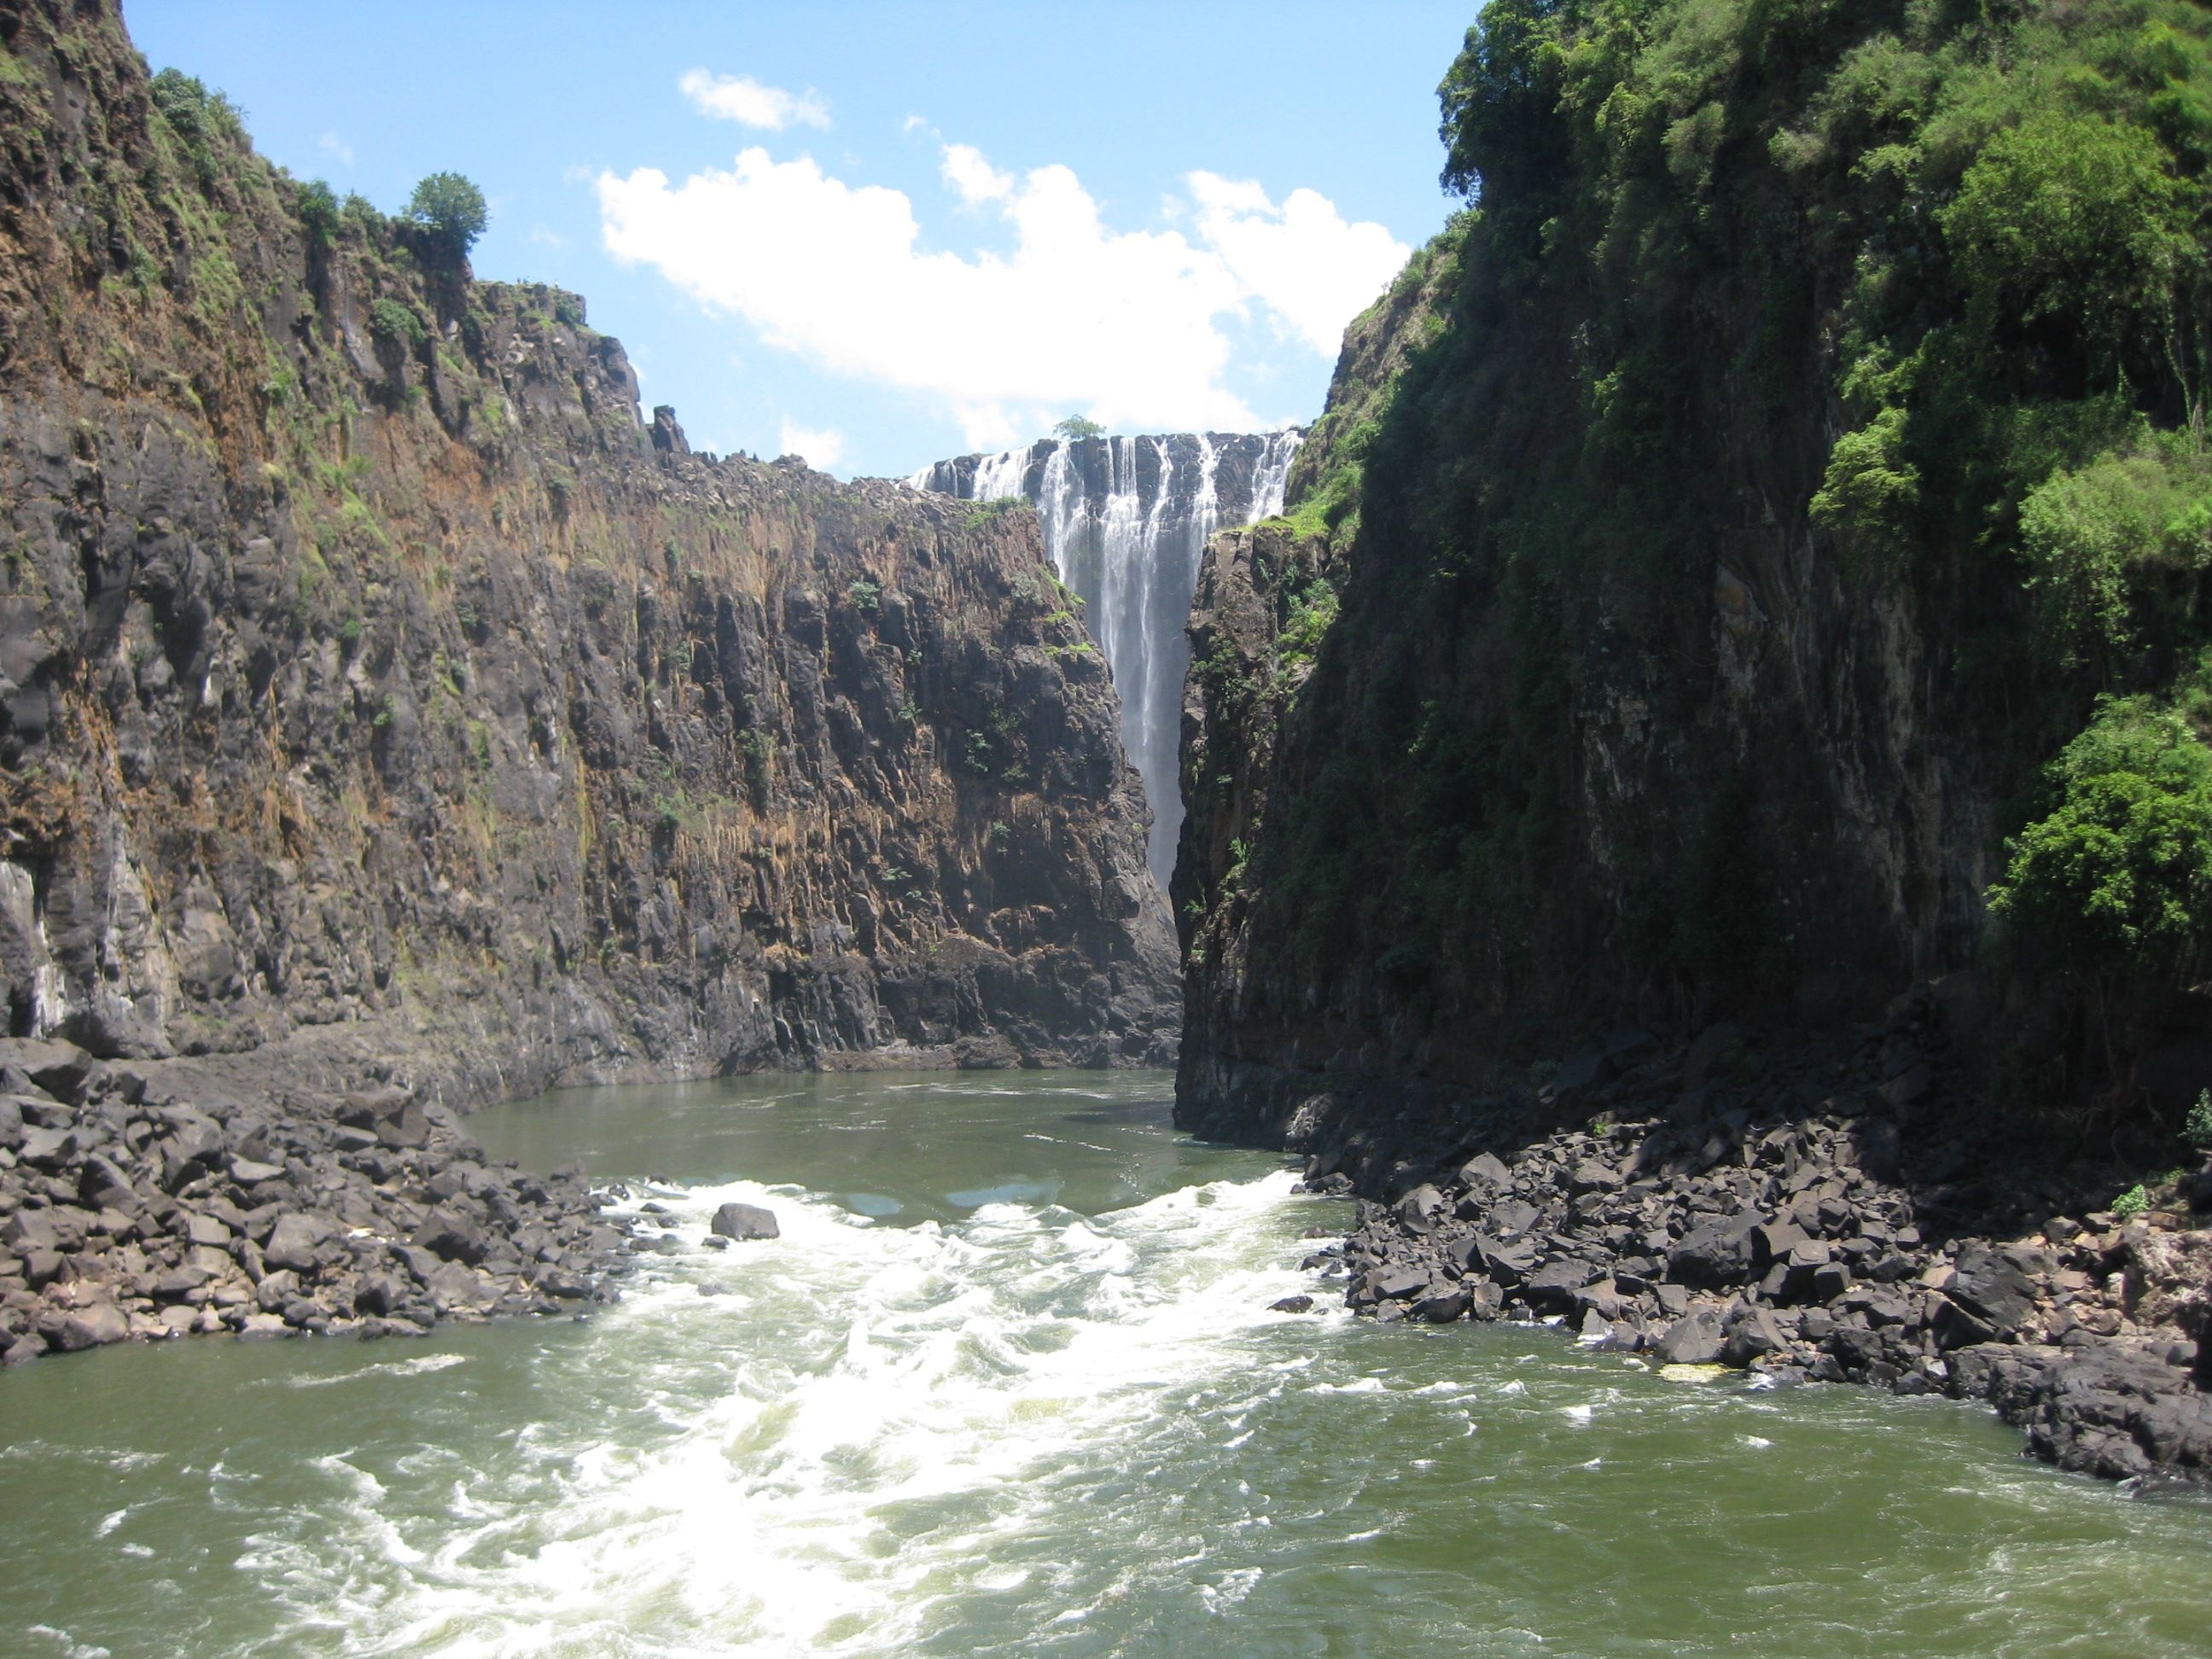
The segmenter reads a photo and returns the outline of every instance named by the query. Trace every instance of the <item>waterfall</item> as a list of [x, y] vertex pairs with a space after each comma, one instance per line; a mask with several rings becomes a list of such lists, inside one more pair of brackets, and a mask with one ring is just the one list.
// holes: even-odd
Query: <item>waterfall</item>
[[1248, 525], [1282, 512], [1290, 466], [1304, 434], [1293, 428], [1265, 434], [1188, 434], [1043, 441], [1027, 447], [936, 463], [909, 477], [911, 485], [977, 501], [1024, 495], [1038, 509], [1046, 552], [1060, 576], [1085, 602], [1086, 623], [1111, 669], [1121, 700], [1124, 746], [1141, 775], [1155, 817], [1148, 860], [1164, 886], [1172, 871], [1182, 812], [1177, 769], [1182, 684], [1188, 661], [1185, 625], [1206, 540], [1219, 527]]

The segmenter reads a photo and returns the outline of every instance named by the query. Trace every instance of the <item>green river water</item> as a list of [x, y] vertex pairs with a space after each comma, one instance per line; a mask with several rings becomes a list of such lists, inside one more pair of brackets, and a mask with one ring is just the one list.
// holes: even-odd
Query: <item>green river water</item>
[[[2140, 1498], [2021, 1461], [2015, 1433], [1978, 1408], [1847, 1389], [1673, 1382], [1541, 1329], [1395, 1327], [1266, 1310], [1299, 1289], [1305, 1230], [1347, 1220], [1343, 1204], [1295, 1195], [1281, 1158], [1194, 1145], [1166, 1126], [1170, 1079], [1156, 1073], [797, 1077], [562, 1094], [482, 1113], [471, 1126], [493, 1152], [542, 1169], [573, 1158], [673, 1213], [682, 1253], [647, 1258], [620, 1303], [585, 1322], [506, 1322], [406, 1343], [189, 1341], [42, 1361], [0, 1377], [0, 1653], [24, 1656], [895, 1654], [2132, 1654], [2212, 1652], [2212, 1504]], [[698, 1247], [714, 1205], [732, 1197], [774, 1207], [784, 1237], [718, 1254]]]

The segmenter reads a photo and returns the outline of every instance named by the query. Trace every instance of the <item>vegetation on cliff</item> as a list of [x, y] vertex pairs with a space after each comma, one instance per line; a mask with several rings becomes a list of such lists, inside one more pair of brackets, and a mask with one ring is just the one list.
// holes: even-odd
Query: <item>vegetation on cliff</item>
[[[1442, 86], [1446, 182], [1471, 200], [1433, 252], [1451, 278], [1389, 362], [1357, 339], [1294, 498], [1291, 523], [1346, 544], [1343, 608], [1285, 726], [1237, 916], [1218, 920], [1194, 998], [1213, 1043], [1253, 1061], [1357, 1047], [1412, 1072], [1474, 1075], [1474, 1058], [1595, 1007], [1697, 1017], [1729, 1006], [1835, 1013], [1875, 1006], [1908, 977], [1988, 960], [2097, 986], [2140, 1042], [2195, 1007], [2212, 912], [2198, 658], [2211, 638], [2212, 470], [2203, 426], [2212, 354], [2212, 17], [2180, 0], [1492, 0]], [[2069, 1038], [2054, 1036], [2045, 1082], [2065, 1087]]]

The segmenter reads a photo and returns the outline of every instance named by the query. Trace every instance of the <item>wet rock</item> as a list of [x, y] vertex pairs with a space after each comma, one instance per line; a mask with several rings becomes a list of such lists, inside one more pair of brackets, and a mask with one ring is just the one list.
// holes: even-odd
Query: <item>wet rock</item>
[[734, 1240], [775, 1239], [781, 1236], [780, 1225], [774, 1213], [764, 1207], [738, 1202], [729, 1202], [718, 1206], [709, 1225], [711, 1232]]
[[1314, 1307], [1314, 1298], [1308, 1295], [1299, 1294], [1283, 1297], [1270, 1304], [1270, 1310], [1291, 1314], [1303, 1314], [1310, 1312]]
[[1470, 1297], [1463, 1288], [1455, 1288], [1426, 1295], [1413, 1303], [1411, 1311], [1413, 1317], [1423, 1322], [1439, 1324], [1453, 1322], [1467, 1316], [1470, 1305]]

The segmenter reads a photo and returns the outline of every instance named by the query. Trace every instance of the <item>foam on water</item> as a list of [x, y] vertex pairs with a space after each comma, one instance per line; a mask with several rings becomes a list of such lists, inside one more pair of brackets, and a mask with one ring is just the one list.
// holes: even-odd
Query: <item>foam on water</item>
[[[1191, 1404], [1238, 1369], [1245, 1332], [1288, 1318], [1264, 1310], [1297, 1284], [1255, 1235], [1288, 1195], [1289, 1176], [1185, 1188], [1116, 1214], [1085, 1218], [1025, 1203], [989, 1203], [961, 1226], [883, 1227], [817, 1196], [746, 1183], [650, 1190], [688, 1246], [702, 1243], [714, 1206], [732, 1200], [774, 1206], [781, 1239], [662, 1259], [600, 1325], [597, 1342], [617, 1349], [665, 1348], [671, 1373], [746, 1334], [718, 1399], [670, 1405], [669, 1435], [650, 1449], [541, 1442], [531, 1453], [560, 1492], [550, 1515], [537, 1480], [521, 1480], [506, 1498], [477, 1490], [418, 1547], [386, 1518], [380, 1485], [341, 1458], [329, 1462], [352, 1492], [337, 1508], [350, 1547], [335, 1553], [327, 1536], [265, 1540], [253, 1565], [284, 1594], [304, 1624], [336, 1620], [357, 1651], [455, 1654], [890, 1651], [917, 1639], [946, 1598], [1019, 1590], [1036, 1570], [1006, 1564], [1006, 1542], [1042, 1528], [1071, 1499], [1066, 1471], [1120, 1462], [1149, 1437], [1179, 1434]], [[1205, 1591], [1216, 1611], [1243, 1601], [1260, 1575], [1246, 1569]]]

